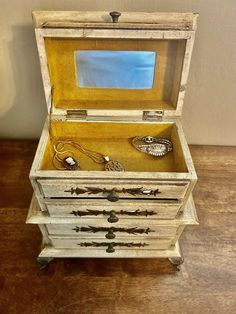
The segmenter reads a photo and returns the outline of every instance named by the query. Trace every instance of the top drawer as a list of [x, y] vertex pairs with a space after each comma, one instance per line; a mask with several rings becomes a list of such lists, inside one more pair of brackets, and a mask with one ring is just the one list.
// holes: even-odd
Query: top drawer
[[111, 202], [115, 202], [121, 199], [131, 198], [146, 199], [180, 199], [184, 198], [186, 192], [189, 184], [187, 181], [169, 181], [147, 182], [138, 181], [130, 183], [117, 182], [97, 181], [93, 183], [79, 180], [73, 180], [69, 179], [67, 180], [39, 179], [37, 181], [43, 193], [44, 197], [51, 198], [97, 198], [106, 199]]

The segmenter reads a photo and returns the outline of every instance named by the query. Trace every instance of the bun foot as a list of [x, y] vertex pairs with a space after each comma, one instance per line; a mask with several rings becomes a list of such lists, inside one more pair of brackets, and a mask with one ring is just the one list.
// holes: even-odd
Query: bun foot
[[46, 268], [49, 263], [53, 260], [53, 257], [39, 257], [38, 256], [37, 261], [39, 265], [40, 270], [42, 270]]
[[184, 258], [182, 257], [174, 257], [172, 258], [168, 258], [171, 264], [175, 266], [176, 266], [177, 270], [180, 270], [180, 266], [184, 263]]

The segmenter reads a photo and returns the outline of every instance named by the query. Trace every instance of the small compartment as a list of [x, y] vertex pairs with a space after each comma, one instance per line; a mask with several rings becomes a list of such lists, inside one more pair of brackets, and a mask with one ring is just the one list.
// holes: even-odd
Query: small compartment
[[[53, 163], [54, 149], [54, 144], [59, 140], [71, 140], [77, 142], [85, 148], [100, 153], [105, 156], [109, 156], [110, 159], [119, 161], [123, 166], [126, 172], [168, 172], [187, 173], [188, 171], [176, 123], [158, 123], [102, 122], [71, 122], [53, 121], [51, 124], [51, 139], [49, 136], [40, 167], [41, 170], [56, 170]], [[173, 150], [162, 157], [155, 157], [139, 151], [132, 145], [131, 140], [134, 137], [147, 135], [170, 139], [173, 145]], [[80, 171], [104, 171], [104, 164], [97, 164], [86, 155], [71, 147], [69, 148], [74, 152], [74, 157], [79, 161], [80, 167]]]

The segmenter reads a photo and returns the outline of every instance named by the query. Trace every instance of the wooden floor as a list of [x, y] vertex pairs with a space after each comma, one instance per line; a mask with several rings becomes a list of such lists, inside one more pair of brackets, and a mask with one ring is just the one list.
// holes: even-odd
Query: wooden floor
[[28, 174], [37, 144], [35, 141], [0, 141], [0, 275], [0, 313], [41, 313], [70, 313], [127, 313], [157, 314], [166, 313], [212, 313], [229, 314], [236, 313], [236, 227], [236, 148], [230, 147], [214, 147], [192, 146], [191, 150], [199, 178], [194, 195], [200, 221], [200, 226], [188, 227], [181, 239], [185, 260], [182, 270], [178, 272], [167, 260], [147, 259], [118, 259], [58, 259], [53, 261], [46, 270], [40, 271], [36, 262], [36, 258], [39, 251], [40, 233], [35, 225], [24, 225], [32, 193], [32, 189], [28, 179]]

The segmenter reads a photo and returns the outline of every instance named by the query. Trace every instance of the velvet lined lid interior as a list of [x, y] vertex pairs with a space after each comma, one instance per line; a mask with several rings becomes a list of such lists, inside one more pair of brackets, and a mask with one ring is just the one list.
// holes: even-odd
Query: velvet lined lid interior
[[[117, 39], [57, 38], [45, 37], [45, 45], [49, 69], [50, 81], [54, 89], [53, 98], [53, 105], [55, 108], [68, 109], [126, 109], [154, 110], [158, 109], [175, 110], [176, 106], [181, 76], [186, 40], [157, 40]], [[137, 51], [154, 52], [156, 56], [156, 60], [154, 70], [154, 78], [152, 88], [144, 89], [106, 88], [80, 87], [78, 83], [78, 76], [81, 70], [76, 68], [76, 60], [75, 55], [76, 51], [90, 51]]]

